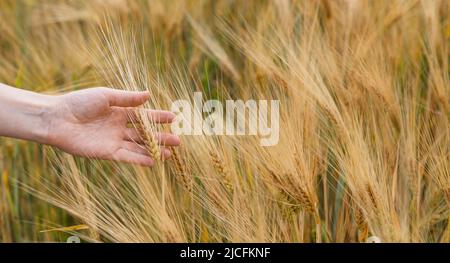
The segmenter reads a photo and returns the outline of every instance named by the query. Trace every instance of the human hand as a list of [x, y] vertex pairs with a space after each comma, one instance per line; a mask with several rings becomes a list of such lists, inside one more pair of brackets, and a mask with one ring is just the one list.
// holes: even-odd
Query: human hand
[[[92, 158], [118, 161], [148, 166], [154, 165], [155, 161], [150, 157], [138, 132], [133, 128], [128, 128], [127, 124], [135, 114], [135, 108], [146, 102], [149, 97], [149, 92], [131, 92], [105, 88], [91, 88], [57, 96], [52, 100], [50, 110], [46, 111], [44, 121], [48, 123], [48, 130], [45, 143], [52, 145], [70, 154]], [[163, 146], [176, 146], [180, 144], [179, 137], [169, 133], [153, 134], [161, 146], [161, 151], [163, 158], [168, 159], [172, 153]], [[176, 116], [172, 112], [157, 110], [148, 110], [149, 119], [157, 123], [170, 123]]]

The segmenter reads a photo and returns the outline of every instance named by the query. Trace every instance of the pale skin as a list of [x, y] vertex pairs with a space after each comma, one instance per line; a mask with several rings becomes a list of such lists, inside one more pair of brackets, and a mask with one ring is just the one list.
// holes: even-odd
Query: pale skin
[[[132, 92], [106, 88], [91, 88], [60, 95], [45, 95], [8, 86], [0, 83], [0, 136], [9, 137], [31, 141], [52, 146], [73, 155], [97, 159], [116, 161], [146, 166], [152, 166], [156, 163], [150, 156], [144, 145], [142, 138], [130, 123], [135, 119], [136, 109], [147, 101], [150, 97], [149, 92]], [[153, 135], [159, 142], [163, 158], [168, 159], [172, 153], [165, 147], [180, 145], [180, 140], [177, 136], [170, 133], [158, 133]], [[176, 117], [172, 112], [160, 110], [145, 110], [151, 121], [157, 123], [170, 123]]]

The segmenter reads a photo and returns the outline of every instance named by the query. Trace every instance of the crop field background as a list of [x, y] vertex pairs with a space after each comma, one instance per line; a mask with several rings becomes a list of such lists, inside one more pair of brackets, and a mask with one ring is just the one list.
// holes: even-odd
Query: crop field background
[[[150, 168], [75, 157], [46, 146], [0, 137], [0, 242], [64, 242], [69, 235], [79, 235], [85, 242], [366, 242], [369, 237], [376, 236], [382, 242], [450, 242], [450, 159], [449, 155], [450, 79], [450, 4], [448, 0], [275, 0], [271, 1], [205, 0], [92, 0], [88, 1], [52, 0], [0, 0], [0, 82], [23, 89], [52, 94], [67, 92], [83, 88], [105, 86], [128, 90], [149, 90], [152, 98], [144, 107], [169, 109], [172, 101], [179, 99], [191, 100], [195, 91], [203, 92], [203, 99], [280, 100], [280, 137], [277, 146], [261, 147], [258, 136], [182, 136], [182, 142], [170, 159]], [[143, 135], [150, 138], [147, 146], [154, 157], [160, 153], [152, 146], [151, 135], [157, 130], [168, 130], [169, 126], [140, 122]]]

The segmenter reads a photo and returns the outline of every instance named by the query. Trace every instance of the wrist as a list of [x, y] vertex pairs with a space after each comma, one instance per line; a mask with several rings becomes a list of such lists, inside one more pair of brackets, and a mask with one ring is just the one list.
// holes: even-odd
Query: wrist
[[54, 131], [53, 132], [54, 123], [57, 121], [56, 116], [56, 108], [58, 96], [46, 95], [37, 94], [36, 99], [30, 107], [29, 117], [35, 119], [35, 126], [30, 130], [32, 131], [31, 136], [32, 136], [31, 140], [41, 143], [51, 145]]
[[55, 96], [45, 95], [8, 86], [0, 83], [0, 136], [10, 137], [20, 139], [29, 140], [41, 143], [49, 144], [52, 132], [51, 127], [55, 121], [53, 116], [57, 113], [56, 105], [59, 96]]

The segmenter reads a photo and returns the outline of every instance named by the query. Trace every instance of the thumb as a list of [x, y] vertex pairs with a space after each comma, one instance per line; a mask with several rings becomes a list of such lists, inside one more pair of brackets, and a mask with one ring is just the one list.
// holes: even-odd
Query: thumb
[[110, 106], [125, 107], [134, 107], [139, 106], [146, 102], [149, 98], [149, 96], [150, 96], [148, 91], [140, 92], [127, 91], [112, 89], [106, 89], [104, 92], [110, 104]]

